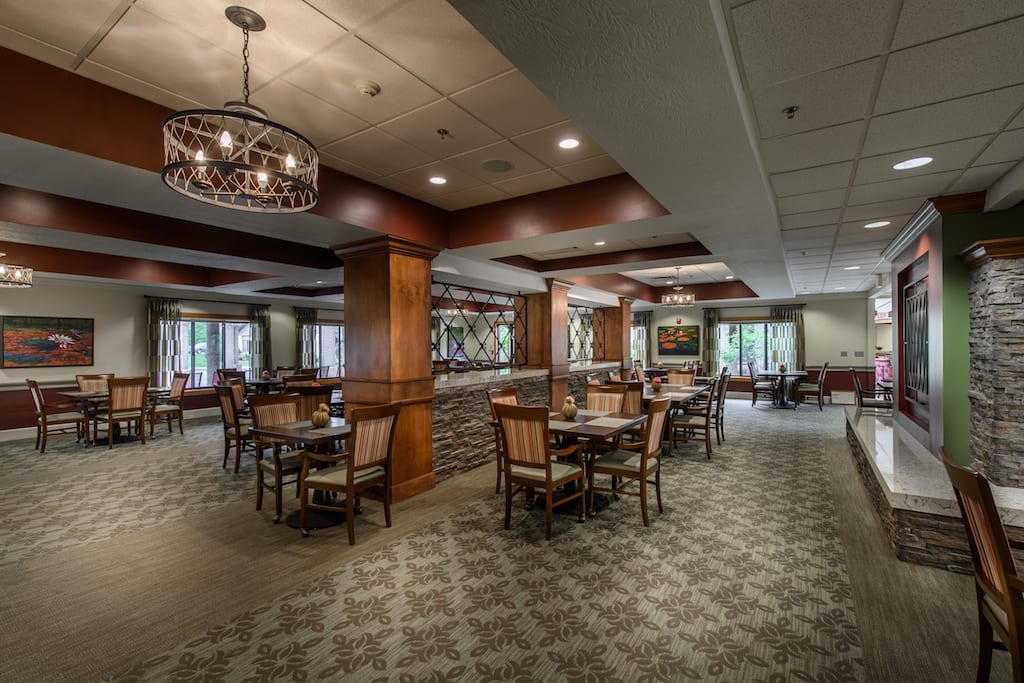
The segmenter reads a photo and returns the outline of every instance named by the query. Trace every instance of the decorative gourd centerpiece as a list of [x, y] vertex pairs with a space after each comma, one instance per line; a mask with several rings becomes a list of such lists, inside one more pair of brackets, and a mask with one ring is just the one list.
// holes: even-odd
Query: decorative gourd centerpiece
[[262, 379], [266, 380], [270, 378], [270, 372], [267, 370], [263, 370], [261, 374]]
[[562, 415], [567, 419], [574, 419], [577, 415], [578, 409], [572, 396], [567, 396], [563, 404], [561, 411]]
[[658, 361], [657, 363], [657, 367], [659, 368], [663, 368], [664, 366], [663, 362], [662, 361]]
[[786, 372], [786, 365], [784, 364], [780, 364], [779, 367], [779, 372]]
[[321, 403], [316, 410], [312, 413], [311, 420], [313, 426], [318, 428], [326, 426], [330, 420], [329, 406], [325, 403]]
[[662, 379], [659, 377], [654, 377], [651, 381], [651, 387], [653, 392], [660, 392], [662, 388]]

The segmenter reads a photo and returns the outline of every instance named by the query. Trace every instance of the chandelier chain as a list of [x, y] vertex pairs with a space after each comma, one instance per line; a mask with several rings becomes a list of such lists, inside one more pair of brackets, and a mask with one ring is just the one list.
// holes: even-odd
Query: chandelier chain
[[248, 105], [250, 92], [249, 87], [249, 27], [247, 23], [242, 23], [243, 37], [243, 100]]

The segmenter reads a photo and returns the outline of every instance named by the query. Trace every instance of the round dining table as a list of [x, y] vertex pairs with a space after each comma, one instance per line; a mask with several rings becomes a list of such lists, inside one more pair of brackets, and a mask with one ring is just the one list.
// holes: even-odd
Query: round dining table
[[776, 391], [776, 397], [772, 404], [772, 408], [790, 408], [795, 409], [799, 404], [794, 400], [790, 401], [789, 397], [793, 380], [800, 378], [806, 378], [808, 373], [805, 371], [774, 371], [766, 370], [758, 372], [758, 377], [767, 377], [776, 379], [777, 388]]

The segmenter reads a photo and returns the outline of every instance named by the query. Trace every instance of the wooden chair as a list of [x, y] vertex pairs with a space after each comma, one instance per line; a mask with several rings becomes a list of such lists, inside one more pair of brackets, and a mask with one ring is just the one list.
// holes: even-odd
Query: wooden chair
[[218, 385], [214, 387], [220, 405], [224, 432], [224, 456], [222, 467], [226, 468], [230, 449], [233, 444], [236, 452], [234, 472], [238, 473], [240, 465], [240, 458], [243, 450], [254, 448], [251, 440], [250, 429], [251, 422], [242, 418], [236, 407], [234, 392], [230, 386]]
[[494, 408], [496, 404], [518, 405], [518, 395], [517, 388], [513, 386], [488, 390], [485, 392], [491, 412], [491, 416], [494, 423], [494, 428], [497, 468], [496, 488], [494, 493], [499, 493], [504, 469], [503, 449], [504, 445], [501, 437], [500, 428]]
[[755, 405], [759, 396], [769, 398], [773, 403], [776, 399], [777, 386], [774, 378], [758, 378], [759, 373], [754, 362], [750, 361], [747, 364], [751, 379], [752, 406]]
[[173, 418], [177, 417], [179, 425], [179, 431], [183, 436], [183, 403], [184, 391], [190, 376], [186, 373], [174, 373], [168, 396], [157, 399], [150, 407], [150, 437], [153, 437], [155, 423], [161, 418], [166, 417], [169, 432], [173, 434], [172, 423]]
[[642, 362], [638, 360], [634, 360], [632, 364], [634, 373], [634, 380], [636, 381], [645, 382], [645, 374]]
[[82, 374], [76, 375], [76, 380], [80, 391], [99, 391], [104, 392], [108, 391], [108, 380], [115, 377], [115, 373], [102, 373], [100, 374]]
[[282, 378], [293, 375], [295, 372], [294, 366], [278, 366], [273, 373], [276, 378]]
[[311, 386], [316, 380], [315, 373], [301, 372], [295, 372], [294, 374], [283, 377], [284, 389], [287, 391], [290, 387], [301, 386]]
[[329, 384], [314, 386], [310, 384], [309, 386], [299, 385], [289, 387], [286, 393], [295, 396], [297, 400], [297, 411], [298, 419], [303, 420], [310, 419], [311, 415], [322, 403], [330, 406], [333, 392], [333, 387]]
[[667, 371], [667, 383], [675, 385], [690, 386], [694, 385], [694, 380], [696, 373], [695, 369], [671, 369]]
[[[654, 483], [659, 514], [663, 511], [660, 483], [660, 465], [662, 440], [666, 418], [671, 399], [666, 396], [651, 400], [648, 411], [648, 418], [643, 428], [641, 440], [637, 443], [620, 445], [617, 449], [598, 456], [588, 470], [589, 488], [591, 500], [589, 508], [593, 509], [593, 495], [595, 491], [611, 493], [615, 495], [632, 495], [640, 497], [643, 526], [649, 526], [647, 494], [647, 485]], [[594, 486], [594, 474], [611, 475], [611, 488]], [[626, 490], [634, 483], [639, 484], [639, 491]], [[649, 480], [653, 474], [654, 481]]]
[[[631, 381], [629, 382], [609, 382], [608, 384], [613, 386], [619, 384], [626, 386], [626, 392], [623, 403], [623, 407], [621, 412], [633, 414], [641, 414], [644, 412], [643, 407], [643, 399], [644, 383], [641, 381]], [[625, 435], [634, 439], [643, 439], [643, 426], [626, 431]]]
[[586, 410], [603, 411], [613, 413], [622, 413], [627, 389], [626, 384], [618, 381], [611, 381], [607, 384], [599, 385], [585, 384], [586, 400]]
[[[979, 655], [976, 680], [980, 682], [989, 680], [993, 648], [1009, 650], [1012, 666], [1012, 680], [1016, 682], [1024, 681], [1024, 582], [1017, 572], [1011, 548], [1024, 549], [1024, 543], [1008, 539], [992, 496], [990, 485], [983, 475], [954, 462], [947, 451], [943, 448], [943, 461], [961, 511], [973, 565], [979, 626]], [[998, 643], [993, 640], [993, 630], [999, 639]]]
[[432, 360], [432, 370], [433, 374], [444, 374], [449, 372], [449, 364], [447, 360]]
[[726, 396], [728, 388], [728, 384], [731, 378], [728, 372], [723, 372], [717, 379], [718, 384], [717, 389], [717, 394], [712, 409], [712, 420], [715, 424], [716, 438], [716, 442], [719, 446], [725, 440], [724, 433], [724, 414], [726, 403]]
[[89, 418], [83, 412], [76, 410], [75, 404], [69, 403], [51, 404], [47, 403], [37, 381], [26, 379], [29, 391], [34, 403], [36, 416], [37, 438], [35, 448], [40, 449], [40, 453], [45, 453], [48, 436], [52, 434], [62, 434], [71, 433], [72, 428], [78, 439], [83, 437], [88, 440], [88, 424]]
[[[548, 406], [521, 406], [496, 403], [493, 407], [499, 423], [504, 446], [505, 482], [505, 514], [504, 529], [510, 529], [512, 501], [516, 493], [524, 490], [529, 497], [535, 489], [543, 489], [545, 493], [546, 527], [546, 539], [550, 541], [554, 508], [577, 499], [579, 521], [584, 521], [585, 488], [582, 444], [575, 444], [564, 449], [554, 450], [550, 445], [548, 424], [549, 410]], [[567, 494], [556, 501], [554, 497], [555, 488], [567, 486]], [[576, 485], [572, 491], [567, 485]], [[567, 458], [563, 462], [555, 458]], [[567, 461], [572, 456], [575, 462]]]
[[892, 409], [893, 405], [892, 400], [882, 398], [889, 393], [881, 390], [865, 389], [862, 387], [858, 373], [853, 367], [849, 369], [853, 380], [856, 403], [859, 408], [869, 408]]
[[215, 370], [215, 374], [217, 383], [226, 383], [228, 378], [231, 376], [235, 376], [231, 373], [238, 373], [237, 368], [219, 368]]
[[247, 385], [245, 372], [240, 370], [226, 369], [221, 369], [217, 371], [220, 383], [229, 385], [236, 383], [240, 385], [241, 391], [242, 402], [238, 408], [244, 412], [247, 408], [245, 401], [252, 393]]
[[797, 403], [803, 402], [804, 397], [816, 397], [820, 412], [823, 408], [823, 394], [824, 382], [827, 374], [829, 363], [825, 362], [821, 370], [815, 383], [800, 383], [795, 387]]
[[149, 385], [149, 377], [112, 378], [108, 379], [109, 402], [93, 416], [94, 432], [98, 437], [99, 423], [105, 423], [108, 436], [108, 448], [112, 448], [115, 429], [115, 425], [125, 421], [130, 426], [133, 422], [137, 424], [137, 428], [141, 443], [145, 444], [145, 431], [147, 412], [147, 389]]
[[[302, 468], [302, 452], [296, 451], [282, 455], [282, 448], [287, 442], [268, 437], [259, 437], [253, 441], [257, 459], [257, 490], [256, 511], [262, 510], [264, 489], [273, 491], [275, 498], [275, 515], [272, 521], [276, 524], [280, 522], [283, 512], [282, 500], [284, 485], [292, 483], [296, 484], [296, 496], [300, 495], [299, 474]], [[254, 427], [293, 423], [301, 419], [298, 410], [299, 399], [296, 395], [274, 394], [275, 395], [253, 396], [250, 402]], [[271, 450], [271, 457], [263, 458], [263, 452], [268, 446]], [[292, 480], [286, 480], [290, 475]]]
[[681, 411], [676, 411], [671, 418], [669, 427], [670, 451], [674, 450], [676, 441], [704, 441], [707, 458], [710, 459], [712, 451], [710, 436], [712, 431], [713, 407], [716, 396], [716, 390], [720, 383], [719, 378], [715, 378], [712, 382], [709, 389], [699, 396], [703, 401], [699, 406], [689, 407]]
[[[351, 431], [345, 452], [337, 456], [304, 451], [301, 474], [300, 509], [300, 527], [303, 537], [308, 537], [307, 514], [309, 509], [345, 512], [349, 544], [355, 544], [354, 525], [355, 510], [363, 496], [381, 501], [384, 506], [386, 527], [391, 528], [391, 470], [394, 435], [401, 406], [396, 404], [352, 409], [350, 419]], [[322, 491], [344, 495], [344, 507], [324, 501], [310, 500], [309, 491]], [[311, 467], [318, 467], [316, 471], [311, 473]]]

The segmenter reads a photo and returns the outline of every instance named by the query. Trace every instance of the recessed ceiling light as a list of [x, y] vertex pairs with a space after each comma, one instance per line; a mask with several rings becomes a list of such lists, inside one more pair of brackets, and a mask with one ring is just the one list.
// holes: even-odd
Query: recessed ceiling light
[[864, 228], [869, 229], [873, 229], [885, 227], [890, 225], [890, 221], [876, 221], [864, 225]]
[[604, 241], [598, 241], [593, 244], [596, 246], [603, 246], [607, 243]]
[[894, 164], [892, 168], [895, 170], [904, 170], [911, 169], [927, 165], [933, 161], [933, 157], [917, 157]]
[[851, 266], [847, 267], [844, 267], [843, 269], [848, 271], [860, 269], [860, 266]]
[[671, 278], [670, 278], [666, 280], [666, 284], [674, 284], [675, 282], [675, 280]]
[[833, 289], [838, 290], [844, 290], [847, 288], [845, 287], [836, 287]]
[[725, 277], [726, 280], [730, 280], [734, 279], [734, 276], [732, 275], [730, 275]]
[[567, 149], [573, 149], [579, 146], [580, 144], [579, 140], [575, 138], [565, 138], [558, 143], [560, 148]]
[[436, 185], [442, 185], [447, 183], [447, 179], [441, 176], [433, 176], [429, 178], [429, 182]]

